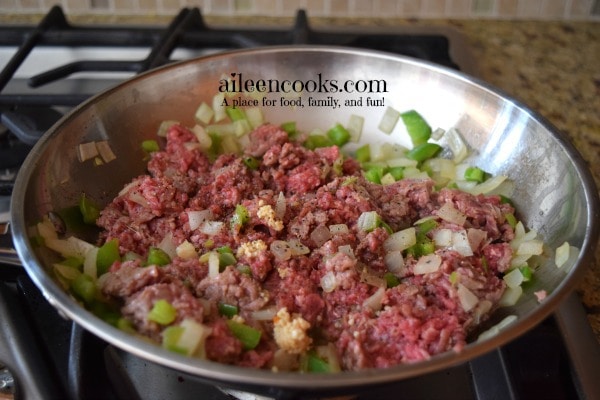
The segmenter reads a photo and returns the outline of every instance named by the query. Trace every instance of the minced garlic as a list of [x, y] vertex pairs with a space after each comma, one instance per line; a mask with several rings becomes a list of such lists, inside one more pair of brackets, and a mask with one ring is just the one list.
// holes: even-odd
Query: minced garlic
[[259, 207], [257, 211], [257, 216], [260, 220], [264, 222], [271, 228], [277, 231], [281, 231], [284, 228], [283, 221], [276, 218], [276, 214], [274, 210], [271, 205], [265, 204], [263, 200], [259, 200]]
[[278, 311], [273, 320], [274, 322], [274, 337], [276, 342], [280, 348], [292, 354], [300, 354], [306, 352], [312, 343], [312, 339], [308, 336], [307, 331], [310, 327], [310, 323], [298, 315], [292, 318], [285, 307]]
[[265, 242], [261, 239], [243, 243], [237, 248], [236, 254], [238, 258], [244, 256], [249, 258], [254, 257], [259, 257], [260, 253], [267, 250], [267, 246]]

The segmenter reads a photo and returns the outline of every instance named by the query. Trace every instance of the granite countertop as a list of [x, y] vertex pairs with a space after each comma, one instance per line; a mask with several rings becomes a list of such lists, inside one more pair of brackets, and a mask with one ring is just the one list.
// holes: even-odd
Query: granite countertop
[[[310, 25], [316, 29], [353, 29], [419, 29], [431, 27], [452, 31], [465, 43], [475, 64], [478, 77], [490, 83], [542, 115], [569, 137], [589, 166], [596, 182], [600, 188], [600, 165], [597, 161], [600, 147], [600, 23], [579, 21], [431, 20], [379, 19], [340, 19], [310, 18]], [[591, 263], [578, 289], [593, 329], [600, 341], [600, 246], [595, 253], [595, 261]], [[293, 18], [221, 17], [205, 17], [205, 22], [210, 26], [234, 25], [241, 26], [292, 26]], [[93, 15], [74, 18], [73, 23], [166, 24], [171, 18], [152, 16], [122, 17]], [[0, 15], [0, 23], [30, 22], [32, 16]]]

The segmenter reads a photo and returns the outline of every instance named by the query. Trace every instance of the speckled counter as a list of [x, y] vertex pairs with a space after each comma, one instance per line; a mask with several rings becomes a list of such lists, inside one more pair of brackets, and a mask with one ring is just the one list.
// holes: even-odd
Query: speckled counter
[[[314, 29], [382, 29], [386, 30], [425, 29], [432, 27], [451, 31], [458, 39], [452, 43], [464, 43], [475, 65], [473, 69], [478, 76], [535, 110], [568, 136], [588, 163], [596, 182], [600, 187], [600, 164], [597, 159], [600, 148], [600, 23], [586, 22], [562, 22], [471, 20], [450, 21], [428, 20], [417, 21], [390, 19], [337, 19], [309, 18]], [[595, 258], [578, 289], [595, 333], [600, 341], [600, 248], [596, 251]], [[171, 18], [151, 16], [123, 17], [94, 15], [74, 18], [73, 23], [166, 24]], [[292, 26], [293, 19], [282, 19], [247, 17], [239, 18], [213, 18], [205, 18], [208, 25], [279, 26]], [[0, 15], [0, 23], [7, 22], [13, 23], [37, 21], [36, 16]]]

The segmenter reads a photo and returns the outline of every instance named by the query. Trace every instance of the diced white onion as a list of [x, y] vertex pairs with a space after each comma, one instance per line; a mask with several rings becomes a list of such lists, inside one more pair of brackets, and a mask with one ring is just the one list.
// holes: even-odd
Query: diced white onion
[[517, 286], [515, 287], [507, 287], [505, 291], [499, 301], [499, 306], [501, 307], [512, 306], [516, 304], [522, 294], [523, 291], [521, 286]]
[[449, 202], [448, 202], [438, 209], [437, 214], [440, 218], [448, 222], [458, 225], [462, 226], [466, 220], [466, 216], [458, 210]]
[[517, 268], [516, 268], [504, 275], [503, 279], [508, 287], [513, 288], [517, 287], [521, 285], [523, 281], [523, 275], [519, 269]]
[[451, 248], [456, 251], [463, 256], [473, 256], [473, 251], [469, 242], [467, 233], [464, 229], [456, 232], [452, 232], [452, 244]]
[[256, 128], [264, 123], [264, 119], [262, 111], [263, 110], [259, 107], [249, 107], [245, 109], [245, 111], [246, 117], [250, 125], [253, 129]]
[[212, 100], [212, 108], [214, 112], [214, 120], [215, 122], [219, 122], [226, 118], [226, 110], [224, 104], [223, 106], [225, 95], [223, 92], [220, 92], [215, 95]]
[[338, 285], [338, 282], [335, 275], [332, 271], [330, 271], [325, 274], [324, 274], [320, 280], [320, 285], [324, 292], [329, 293], [336, 289]]
[[176, 247], [176, 252], [177, 256], [184, 259], [190, 259], [198, 257], [198, 255], [195, 248], [194, 248], [193, 244], [186, 240]]
[[413, 179], [429, 179], [429, 176], [426, 171], [423, 171], [415, 167], [406, 167], [403, 172], [403, 174], [404, 178]]
[[493, 303], [488, 300], [484, 299], [480, 301], [479, 302], [475, 308], [474, 307], [473, 314], [474, 321], [477, 325], [478, 324], [482, 321], [482, 317], [483, 317], [491, 310]]
[[[223, 154], [237, 154], [240, 152], [240, 148], [239, 143], [235, 135], [237, 131], [234, 122], [234, 134], [229, 135], [229, 134], [222, 135], [220, 144], [221, 148]], [[239, 121], [234, 121], [237, 122]]]
[[82, 162], [86, 161], [95, 157], [98, 155], [98, 150], [96, 146], [95, 142], [87, 142], [89, 143], [85, 143], [79, 144], [77, 154], [79, 161]]
[[382, 301], [384, 297], [386, 288], [384, 287], [379, 287], [373, 295], [372, 295], [363, 302], [363, 307], [368, 307], [375, 311], [377, 311], [381, 309], [382, 305]]
[[236, 137], [241, 137], [252, 131], [252, 127], [247, 119], [242, 119], [234, 121], [233, 122], [234, 132]]
[[137, 182], [135, 181], [133, 181], [127, 184], [119, 191], [118, 196], [122, 196], [126, 194], [129, 190], [137, 184]]
[[343, 234], [345, 234], [349, 232], [348, 226], [345, 224], [335, 224], [329, 226], [329, 230], [332, 235]]
[[523, 254], [525, 255], [514, 255], [511, 259], [511, 268], [515, 268], [520, 267], [527, 263], [527, 260], [532, 256], [528, 254]]
[[83, 269], [83, 273], [84, 273], [94, 279], [97, 279], [97, 260], [98, 248], [94, 247], [88, 250], [84, 258]]
[[507, 178], [506, 176], [502, 175], [496, 175], [481, 183], [477, 184], [471, 189], [469, 191], [470, 193], [475, 195], [482, 194], [487, 194], [500, 186]]
[[284, 217], [286, 212], [287, 206], [287, 204], [285, 196], [282, 192], [280, 192], [276, 201], [275, 206], [275, 215], [277, 219], [282, 220]]
[[176, 257], [176, 244], [175, 244], [173, 236], [171, 232], [168, 232], [157, 246], [159, 248], [165, 252], [172, 259]]
[[431, 139], [436, 140], [440, 140], [445, 133], [445, 130], [439, 127], [432, 131], [431, 135]]
[[457, 288], [457, 294], [462, 307], [464, 311], [468, 312], [476, 306], [479, 300], [477, 296], [467, 288], [467, 287], [460, 283], [458, 283]]
[[191, 230], [195, 230], [201, 226], [205, 221], [212, 221], [214, 218], [214, 214], [208, 209], [203, 210], [193, 210], [187, 211], [188, 221]]
[[390, 185], [396, 182], [395, 178], [393, 177], [391, 173], [387, 173], [383, 175], [380, 180], [380, 183], [385, 186], [386, 185]]
[[206, 103], [204, 102], [203, 101], [197, 109], [194, 116], [196, 121], [197, 121], [205, 125], [209, 123], [213, 117], [214, 116], [214, 112], [212, 108]]
[[224, 225], [225, 224], [221, 221], [204, 221], [199, 228], [200, 232], [210, 236], [213, 236], [220, 232]]
[[215, 124], [207, 125], [205, 128], [208, 134], [216, 134], [224, 137], [229, 135], [233, 136], [235, 133], [235, 126], [231, 123], [223, 123], [219, 124]]
[[329, 363], [330, 372], [340, 372], [341, 370], [340, 364], [337, 352], [336, 347], [333, 343], [329, 342], [327, 345], [317, 346], [316, 349], [317, 356], [327, 361], [328, 365]]
[[474, 228], [470, 228], [467, 230], [467, 234], [468, 240], [470, 245], [474, 252], [478, 247], [479, 247], [481, 243], [487, 239], [487, 232], [483, 230]]
[[388, 160], [394, 152], [393, 146], [389, 143], [370, 143], [370, 158], [372, 162], [381, 162], [384, 160]]
[[303, 255], [310, 253], [310, 249], [306, 246], [299, 241], [301, 240], [295, 239], [289, 239], [288, 243], [291, 253], [292, 256]]
[[52, 223], [48, 218], [44, 218], [44, 220], [43, 221], [38, 223], [37, 226], [37, 231], [38, 233], [45, 241], [48, 240], [58, 239], [58, 235]]
[[66, 239], [51, 239], [45, 240], [45, 246], [57, 252], [66, 258], [73, 257], [84, 259], [87, 252], [95, 247], [95, 246], [80, 239], [72, 236]]
[[430, 254], [421, 256], [413, 268], [413, 273], [416, 275], [420, 275], [434, 272], [438, 271], [440, 267], [442, 262], [442, 258], [437, 254]]
[[76, 268], [64, 265], [59, 263], [54, 263], [53, 266], [54, 270], [62, 277], [70, 281], [71, 281], [77, 278], [82, 273]]
[[208, 276], [212, 278], [218, 276], [219, 272], [219, 256], [217, 252], [216, 251], [212, 251], [208, 253]]
[[401, 277], [406, 274], [406, 268], [403, 257], [401, 251], [395, 251], [397, 250], [386, 253], [384, 257], [384, 262], [388, 270], [396, 276]]
[[175, 120], [165, 120], [163, 121], [162, 121], [157, 130], [157, 136], [162, 137], [166, 137], [169, 130], [173, 125], [179, 124], [179, 121]]
[[527, 241], [521, 243], [518, 248], [516, 254], [519, 255], [541, 255], [543, 251], [543, 242], [540, 240], [534, 240], [536, 239]]
[[381, 287], [387, 287], [387, 285], [386, 280], [370, 273], [365, 269], [361, 277], [361, 280], [366, 283], [372, 286]]
[[456, 163], [460, 163], [466, 158], [468, 154], [468, 150], [466, 144], [458, 130], [454, 128], [450, 128], [449, 130], [445, 132], [444, 136], [450, 149], [454, 155], [453, 160]]
[[434, 242], [437, 247], [450, 247], [452, 244], [452, 234], [453, 234], [452, 230], [447, 228], [442, 228], [444, 229], [438, 229], [433, 232], [432, 238]]
[[283, 261], [290, 259], [292, 255], [292, 252], [289, 245], [286, 241], [276, 240], [271, 243], [270, 248], [271, 253], [275, 256], [278, 260]]
[[117, 158], [113, 151], [112, 150], [108, 142], [109, 141], [104, 140], [96, 142], [96, 146], [98, 150], [98, 152], [100, 156], [105, 163], [107, 163], [116, 159]]
[[515, 235], [513, 239], [510, 243], [511, 247], [514, 251], [518, 250], [521, 243], [533, 240], [537, 237], [537, 231], [533, 229], [527, 232], [524, 226], [520, 220], [514, 228]]
[[405, 157], [400, 157], [396, 158], [390, 159], [386, 161], [387, 165], [388, 166], [392, 168], [395, 167], [417, 167], [418, 163], [416, 160], [409, 159]]
[[350, 245], [343, 245], [338, 247], [338, 252], [342, 253], [346, 255], [352, 259], [356, 258], [355, 257], [354, 251]]
[[522, 222], [520, 221], [518, 221], [514, 229], [515, 239], [519, 238], [520, 239], [525, 233], [525, 228]]
[[456, 180], [455, 182], [458, 188], [459, 189], [465, 192], [470, 193], [472, 192], [477, 184], [477, 182], [473, 181], [460, 180]]
[[321, 246], [331, 238], [331, 232], [330, 232], [328, 227], [323, 225], [319, 225], [311, 232], [310, 237], [315, 243], [317, 247]]
[[184, 328], [184, 329], [177, 342], [177, 348], [185, 349], [187, 355], [194, 355], [199, 358], [204, 359], [206, 358], [205, 343], [206, 339], [212, 332], [212, 328], [188, 318], [186, 318], [181, 322], [180, 326]]
[[563, 244], [556, 249], [555, 258], [555, 263], [558, 268], [561, 268], [566, 262], [569, 259], [570, 247], [569, 243], [565, 241]]
[[400, 116], [400, 112], [389, 106], [388, 106], [385, 111], [379, 123], [378, 127], [383, 133], [389, 134], [392, 132], [396, 125]]
[[272, 306], [273, 307], [269, 307], [259, 310], [253, 311], [252, 313], [252, 317], [254, 320], [261, 321], [269, 321], [273, 319], [277, 313], [277, 311], [276, 307]]
[[414, 227], [410, 227], [403, 230], [394, 233], [387, 238], [384, 242], [384, 248], [386, 252], [397, 251], [402, 251], [416, 244], [416, 230]]
[[140, 190], [135, 190], [128, 192], [127, 199], [143, 207], [148, 207], [149, 205], [148, 201], [147, 200], [139, 191]]
[[202, 149], [209, 149], [212, 145], [212, 140], [210, 136], [208, 134], [203, 126], [200, 125], [196, 125], [191, 129], [195, 136], [199, 144]]
[[426, 161], [427, 164], [431, 169], [434, 173], [436, 173], [445, 178], [451, 179], [455, 179], [456, 170], [456, 166], [453, 161], [443, 158], [433, 158]]
[[351, 114], [346, 128], [350, 134], [350, 141], [354, 142], [358, 142], [362, 134], [363, 127], [364, 123], [364, 117], [355, 114]]

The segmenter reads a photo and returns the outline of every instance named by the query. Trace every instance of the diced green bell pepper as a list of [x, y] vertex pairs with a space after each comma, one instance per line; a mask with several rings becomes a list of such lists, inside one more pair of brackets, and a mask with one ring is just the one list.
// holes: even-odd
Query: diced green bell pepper
[[330, 128], [327, 132], [327, 136], [331, 141], [334, 144], [338, 146], [342, 146], [350, 140], [351, 136], [347, 129], [339, 123]]
[[237, 306], [225, 303], [220, 302], [219, 304], [218, 302], [218, 310], [220, 315], [225, 316], [230, 318], [238, 314], [239, 310]]
[[84, 193], [81, 197], [79, 203], [79, 208], [83, 218], [83, 221], [87, 224], [94, 224], [98, 218], [100, 214], [100, 210]]
[[246, 350], [254, 349], [260, 341], [261, 337], [261, 331], [243, 323], [238, 322], [233, 320], [228, 320], [227, 323], [228, 327], [234, 336], [239, 340], [240, 340], [243, 346]]
[[176, 319], [177, 315], [177, 311], [168, 301], [163, 299], [159, 299], [154, 303], [153, 307], [149, 312], [147, 316], [148, 320], [155, 322], [162, 325], [167, 325], [171, 323]]
[[86, 303], [91, 303], [95, 299], [96, 293], [96, 285], [94, 281], [91, 277], [86, 274], [79, 274], [71, 283], [71, 289], [75, 295]]
[[119, 252], [119, 243], [117, 238], [110, 240], [106, 242], [98, 249], [96, 261], [97, 272], [98, 276], [100, 276], [107, 272], [114, 262], [121, 259]]
[[414, 146], [417, 146], [427, 142], [431, 136], [432, 129], [422, 116], [418, 112], [414, 110], [409, 111], [405, 112], [400, 115], [406, 127], [408, 133]]
[[170, 256], [163, 250], [159, 248], [155, 247], [150, 247], [146, 261], [146, 265], [154, 265], [163, 266], [169, 264], [171, 261]]
[[317, 134], [313, 135], [309, 135], [305, 141], [303, 146], [310, 150], [313, 150], [317, 148], [324, 147], [328, 147], [333, 145], [332, 141], [326, 136], [324, 135]]
[[421, 162], [433, 157], [441, 150], [441, 146], [437, 144], [433, 143], [423, 143], [416, 146], [407, 152], [406, 155], [407, 158], [412, 159], [416, 161]]

